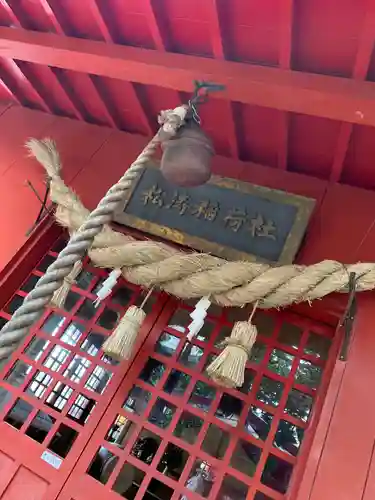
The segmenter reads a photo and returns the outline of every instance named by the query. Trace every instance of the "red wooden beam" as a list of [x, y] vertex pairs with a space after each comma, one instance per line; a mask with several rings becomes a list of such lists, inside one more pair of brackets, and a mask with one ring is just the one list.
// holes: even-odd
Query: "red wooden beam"
[[21, 27], [21, 24], [19, 20], [15, 14], [14, 13], [7, 0], [0, 0], [0, 5], [3, 11], [6, 12], [7, 15], [13, 25], [19, 28]]
[[217, 60], [116, 45], [110, 46], [106, 43], [31, 31], [0, 27], [0, 56], [55, 66], [61, 68], [115, 78], [145, 84], [156, 85], [177, 90], [189, 92], [193, 90], [193, 80], [197, 79], [216, 82], [226, 86], [226, 90], [220, 93], [216, 97], [262, 106], [354, 123], [375, 126], [375, 84], [371, 82], [361, 82], [350, 79], [327, 76], [233, 62]]
[[[225, 53], [224, 42], [220, 22], [220, 14], [217, 0], [211, 0], [213, 1], [208, 3], [207, 7], [210, 18], [211, 36], [212, 47], [215, 58], [223, 61], [225, 58]], [[228, 130], [228, 136], [231, 154], [232, 157], [239, 158], [239, 150], [237, 138], [236, 127], [235, 111], [231, 101], [228, 101], [228, 117], [226, 122]]]
[[38, 0], [40, 5], [45, 13], [51, 24], [54, 28], [56, 32], [57, 33], [63, 35], [64, 31], [60, 23], [52, 9], [50, 5], [48, 0]]
[[[358, 81], [365, 80], [370, 64], [375, 41], [375, 0], [368, 0], [367, 11], [359, 43], [353, 71], [353, 78]], [[340, 128], [339, 135], [333, 160], [330, 179], [333, 182], [339, 182], [341, 177], [347, 152], [352, 134], [353, 128], [353, 123], [343, 123]]]

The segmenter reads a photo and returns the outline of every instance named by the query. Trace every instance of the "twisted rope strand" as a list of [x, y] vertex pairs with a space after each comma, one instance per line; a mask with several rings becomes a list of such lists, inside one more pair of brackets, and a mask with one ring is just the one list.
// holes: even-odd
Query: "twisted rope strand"
[[[45, 274], [25, 299], [23, 304], [13, 315], [11, 319], [1, 330], [0, 341], [0, 361], [10, 355], [27, 334], [30, 328], [40, 316], [56, 291], [71, 271], [73, 267], [85, 254], [96, 238], [100, 242], [110, 234], [113, 240], [117, 239], [111, 230], [106, 225], [110, 222], [117, 207], [124, 198], [125, 194], [146, 164], [150, 160], [161, 141], [174, 135], [182, 124], [186, 114], [187, 108], [183, 106], [164, 113], [161, 119], [162, 127], [116, 184], [111, 187], [95, 209], [90, 214], [83, 206], [76, 195], [65, 186], [59, 175], [61, 168], [60, 158], [53, 141], [47, 139], [41, 142], [35, 141], [29, 141], [29, 147], [45, 168], [53, 186], [52, 192], [54, 197], [58, 193], [67, 197], [68, 203], [67, 209], [74, 221], [75, 227], [70, 228], [72, 235], [67, 245], [60, 253], [55, 261], [47, 270]], [[76, 210], [77, 206], [79, 215]]]

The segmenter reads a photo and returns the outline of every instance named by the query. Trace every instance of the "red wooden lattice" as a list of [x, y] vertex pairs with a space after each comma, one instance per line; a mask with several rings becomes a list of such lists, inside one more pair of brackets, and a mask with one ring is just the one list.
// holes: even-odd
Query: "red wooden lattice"
[[199, 499], [241, 500], [247, 498], [261, 500], [285, 498], [293, 471], [308, 446], [310, 424], [316, 417], [311, 409], [318, 400], [325, 364], [332, 351], [330, 329], [296, 316], [283, 313], [257, 313], [255, 321], [258, 326], [259, 336], [246, 371], [246, 382], [240, 390], [224, 390], [212, 383], [205, 375], [205, 367], [219, 351], [218, 345], [230, 332], [234, 319], [248, 314], [242, 310], [225, 311], [212, 307], [204, 328], [192, 343], [185, 342], [184, 328], [189, 321], [190, 307], [170, 300], [145, 342], [79, 462], [60, 498], [82, 500], [90, 497], [116, 499], [115, 492], [130, 500]]

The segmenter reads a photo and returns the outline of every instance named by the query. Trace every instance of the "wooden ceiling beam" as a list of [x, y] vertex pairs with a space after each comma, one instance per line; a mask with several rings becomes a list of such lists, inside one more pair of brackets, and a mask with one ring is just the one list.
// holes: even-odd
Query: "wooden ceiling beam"
[[189, 92], [193, 90], [193, 81], [197, 79], [216, 82], [226, 86], [225, 91], [218, 93], [216, 97], [251, 104], [365, 125], [375, 126], [375, 83], [294, 71], [171, 53], [114, 45], [110, 46], [105, 43], [30, 31], [5, 27], [0, 27], [0, 56], [103, 76], [150, 85], [156, 85], [181, 91]]

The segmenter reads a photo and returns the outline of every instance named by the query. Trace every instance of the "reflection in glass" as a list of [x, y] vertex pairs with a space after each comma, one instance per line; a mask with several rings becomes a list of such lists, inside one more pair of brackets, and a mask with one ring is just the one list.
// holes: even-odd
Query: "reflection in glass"
[[308, 354], [313, 355], [324, 360], [327, 360], [331, 344], [331, 340], [325, 336], [316, 334], [311, 332], [309, 335], [307, 343], [304, 350]]
[[134, 386], [129, 393], [123, 405], [123, 408], [131, 412], [133, 412], [139, 415], [142, 415], [147, 406], [148, 403], [151, 397], [151, 392], [147, 391], [144, 389], [137, 386]]
[[36, 285], [40, 278], [41, 277], [32, 274], [23, 284], [21, 287], [21, 290], [25, 292], [29, 292], [34, 289]]
[[149, 465], [152, 461], [159, 447], [161, 440], [161, 438], [150, 431], [143, 428], [132, 448], [131, 453], [133, 456]]
[[172, 369], [163, 388], [164, 392], [165, 392], [174, 396], [183, 396], [189, 384], [191, 377], [187, 374], [178, 370]]
[[73, 429], [62, 423], [59, 427], [48, 446], [48, 449], [52, 451], [62, 458], [66, 457], [74, 443], [79, 433]]
[[[257, 328], [259, 334], [267, 337], [271, 336], [275, 328], [275, 322], [274, 317], [262, 312], [258, 310], [255, 315], [252, 321]], [[247, 317], [245, 320], [249, 319]]]
[[78, 277], [77, 276], [75, 285], [79, 288], [84, 290], [88, 290], [93, 279], [95, 275], [92, 273], [86, 270], [82, 270]]
[[11, 393], [2, 387], [0, 387], [0, 412], [12, 397]]
[[34, 336], [32, 340], [24, 350], [24, 354], [31, 359], [37, 361], [42, 357], [43, 353], [47, 348], [49, 346], [50, 342], [42, 338], [35, 336]]
[[165, 365], [159, 361], [152, 358], [149, 358], [142, 370], [139, 377], [141, 380], [154, 386], [156, 386], [163, 374], [165, 370]]
[[63, 342], [69, 345], [75, 346], [78, 342], [81, 336], [84, 331], [84, 326], [77, 322], [71, 322], [60, 337]]
[[93, 302], [91, 299], [85, 299], [85, 300], [76, 313], [78, 317], [83, 319], [84, 320], [88, 320], [92, 319], [95, 315], [97, 311]]
[[249, 442], [243, 440], [239, 440], [232, 455], [230, 463], [232, 467], [241, 472], [251, 477], [255, 474], [255, 471], [261, 455], [261, 450], [256, 446]]
[[130, 289], [123, 286], [119, 288], [112, 294], [111, 299], [112, 302], [118, 304], [122, 306], [127, 306], [131, 300], [133, 293], [134, 292]]
[[246, 500], [247, 495], [249, 487], [235, 478], [229, 475], [226, 475], [223, 481], [218, 495], [217, 500]]
[[164, 500], [170, 500], [175, 490], [173, 489], [157, 479], [153, 478], [150, 482], [148, 486], [146, 495], [142, 498], [145, 500], [148, 498], [152, 499], [152, 500], [160, 498]]
[[300, 419], [305, 422], [307, 422], [312, 408], [313, 400], [311, 396], [301, 392], [295, 389], [292, 389], [288, 397], [287, 403], [284, 411], [288, 414], [292, 416]]
[[179, 357], [179, 362], [185, 366], [193, 368], [199, 363], [204, 351], [199, 347], [194, 345], [189, 342], [186, 342], [184, 347]]
[[120, 471], [112, 488], [112, 490], [128, 500], [134, 500], [139, 489], [145, 476], [145, 473], [131, 464], [126, 462], [125, 462]]
[[101, 394], [103, 393], [112, 377], [112, 372], [109, 371], [100, 366], [96, 366], [93, 371], [90, 375], [85, 385], [88, 390]]
[[270, 497], [261, 492], [257, 492], [255, 495], [254, 500], [273, 500]]
[[302, 359], [299, 363], [296, 374], [295, 378], [297, 383], [308, 386], [313, 389], [315, 389], [319, 386], [322, 374], [322, 370], [319, 366], [315, 365], [308, 361]]
[[25, 391], [26, 393], [31, 395], [39, 399], [43, 397], [48, 387], [52, 383], [53, 379], [50, 375], [46, 373], [41, 371], [37, 371], [33, 376], [30, 382]]
[[76, 383], [80, 382], [84, 376], [88, 368], [90, 367], [91, 363], [88, 359], [78, 355], [75, 355], [68, 367], [64, 372], [63, 376], [68, 378], [72, 381]]
[[14, 314], [19, 307], [23, 304], [24, 299], [25, 298], [18, 295], [15, 295], [9, 303], [4, 307], [4, 311], [9, 314]]
[[274, 406], [278, 406], [283, 391], [284, 385], [280, 382], [264, 376], [261, 381], [260, 387], [257, 394], [257, 399], [261, 401], [266, 404]]
[[214, 346], [218, 348], [221, 348], [222, 342], [228, 337], [230, 337], [232, 329], [232, 327], [230, 326], [222, 326], [215, 340]]
[[105, 439], [109, 442], [118, 446], [123, 449], [130, 438], [135, 428], [135, 424], [126, 417], [118, 414], [115, 420], [108, 431], [107, 435]]
[[266, 440], [269, 431], [271, 426], [273, 415], [255, 406], [251, 406], [245, 423], [245, 431], [257, 439]]
[[[215, 471], [213, 467], [208, 463], [201, 460], [197, 460], [194, 465], [191, 471], [188, 479], [185, 485], [187, 489], [192, 491], [205, 498], [209, 496], [213, 484], [215, 479]], [[185, 500], [189, 498], [183, 495], [181, 498]]]
[[221, 398], [220, 402], [215, 414], [216, 417], [225, 423], [233, 427], [237, 426], [243, 406], [243, 401], [231, 395], [224, 393]]
[[268, 364], [268, 369], [276, 373], [281, 376], [286, 377], [288, 376], [291, 370], [294, 358], [295, 357], [281, 350], [277, 349], [273, 349], [270, 356]]
[[258, 364], [262, 361], [266, 352], [266, 346], [262, 343], [258, 341], [256, 341], [251, 350], [250, 356], [249, 357], [249, 361]]
[[13, 406], [4, 419], [4, 421], [17, 429], [21, 429], [22, 426], [25, 422], [29, 416], [33, 409], [33, 407], [27, 402], [23, 400], [18, 398]]
[[200, 430], [203, 424], [203, 420], [200, 418], [188, 412], [184, 411], [181, 416], [178, 422], [174, 431], [174, 435], [179, 438], [191, 444], [195, 443], [198, 436]]
[[224, 456], [229, 443], [229, 433], [223, 430], [214, 424], [210, 424], [202, 444], [202, 450], [216, 458], [222, 459]]
[[86, 423], [94, 409], [96, 405], [96, 401], [85, 396], [81, 394], [78, 394], [69, 410], [67, 414], [68, 417], [82, 425]]
[[36, 441], [42, 443], [47, 436], [52, 427], [56, 420], [52, 417], [42, 411], [38, 411], [37, 415], [33, 419], [26, 431], [26, 435], [27, 435]]
[[91, 332], [88, 336], [83, 342], [81, 346], [81, 350], [86, 352], [90, 355], [95, 357], [101, 348], [104, 342], [106, 337], [104, 335], [97, 333]]
[[55, 372], [59, 372], [61, 368], [69, 356], [70, 352], [69, 350], [65, 349], [60, 346], [56, 345], [52, 349], [46, 358], [43, 364], [47, 368]]
[[283, 323], [280, 329], [278, 337], [278, 341], [286, 345], [295, 349], [298, 349], [299, 345], [301, 341], [303, 330], [299, 327], [295, 325], [288, 323]]
[[204, 411], [204, 412], [208, 412], [212, 402], [215, 398], [216, 394], [216, 390], [204, 382], [198, 381], [195, 386], [189, 400], [189, 404]]
[[86, 473], [103, 484], [106, 484], [118, 461], [118, 457], [104, 447], [100, 447], [89, 467]]
[[174, 414], [176, 410], [176, 406], [160, 398], [157, 398], [156, 402], [153, 407], [148, 418], [149, 422], [150, 422], [159, 427], [164, 429], [169, 427]]
[[49, 334], [53, 336], [55, 336], [60, 328], [64, 322], [66, 318], [65, 317], [55, 313], [51, 313], [48, 317], [46, 321], [44, 323], [41, 328], [44, 332]]
[[165, 332], [159, 337], [155, 347], [155, 351], [165, 356], [171, 357], [176, 352], [179, 342], [180, 342], [180, 338]]
[[187, 452], [183, 449], [169, 442], [164, 452], [158, 465], [157, 470], [167, 476], [175, 480], [179, 479], [189, 456]]
[[279, 423], [278, 429], [276, 433], [274, 441], [274, 445], [278, 448], [287, 453], [294, 456], [297, 456], [300, 446], [301, 446], [304, 433], [304, 430], [296, 426], [285, 420], [281, 420]]
[[104, 310], [101, 314], [97, 322], [98, 325], [106, 329], [111, 330], [115, 327], [120, 317], [120, 313], [111, 309], [107, 307], [106, 306]]
[[267, 486], [281, 493], [286, 493], [292, 473], [293, 467], [291, 464], [275, 456], [270, 454], [267, 459], [266, 464], [261, 477], [261, 482]]
[[170, 318], [168, 326], [172, 328], [181, 333], [184, 333], [187, 326], [190, 324], [191, 320], [190, 314], [188, 310], [182, 309], [177, 309], [174, 313], [172, 317]]
[[45, 272], [52, 263], [53, 263], [55, 259], [56, 258], [52, 256], [47, 254], [48, 255], [44, 256], [40, 263], [38, 264], [37, 269], [42, 272]]
[[244, 379], [244, 383], [238, 390], [244, 394], [249, 394], [252, 388], [254, 379], [256, 374], [257, 373], [253, 370], [249, 369], [245, 369]]
[[65, 406], [69, 398], [73, 392], [73, 389], [67, 385], [59, 381], [55, 385], [51, 392], [48, 396], [46, 402], [47, 405], [55, 409], [56, 411], [61, 412]]
[[80, 300], [81, 296], [75, 292], [69, 291], [69, 292], [65, 300], [64, 305], [62, 309], [69, 312], [73, 309], [79, 300]]
[[5, 377], [5, 380], [11, 385], [15, 387], [20, 387], [24, 382], [28, 375], [32, 370], [32, 366], [27, 364], [23, 361], [17, 360]]

